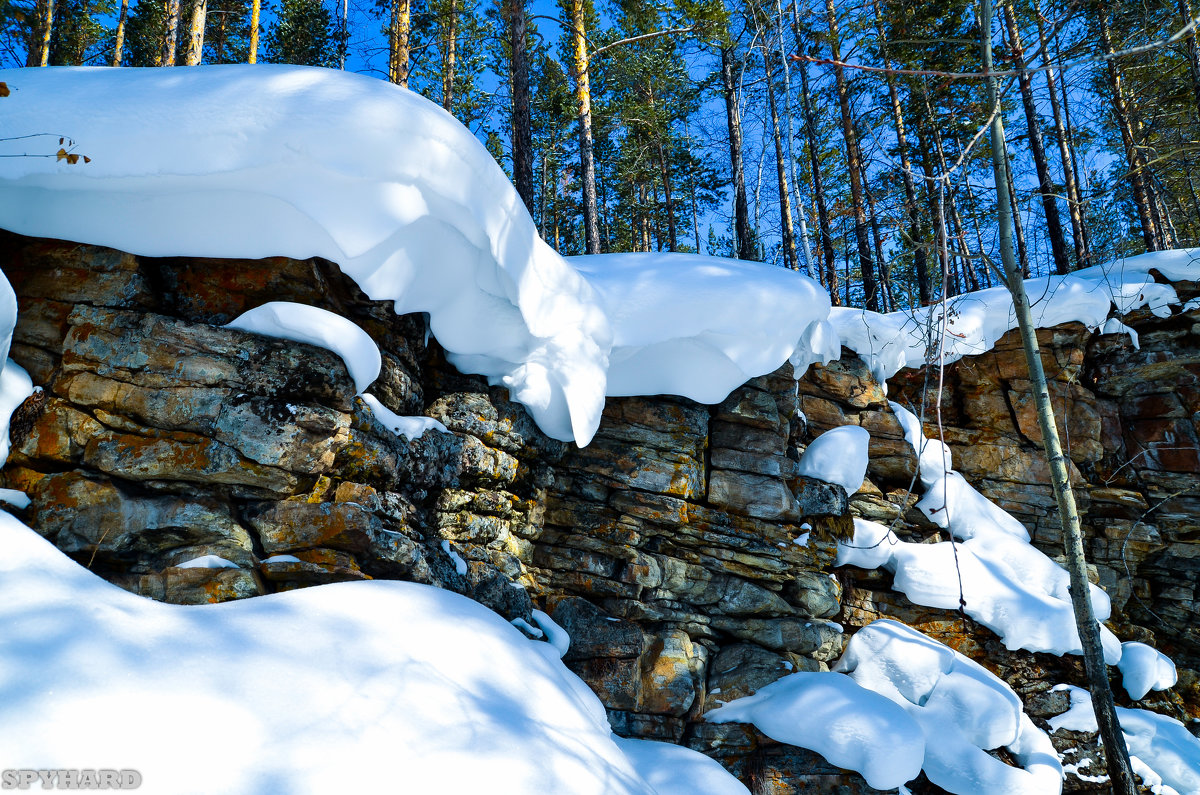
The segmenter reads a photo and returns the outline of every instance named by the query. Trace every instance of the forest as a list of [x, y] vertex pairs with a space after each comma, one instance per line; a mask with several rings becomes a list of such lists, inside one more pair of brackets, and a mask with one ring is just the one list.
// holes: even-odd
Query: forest
[[[291, 63], [357, 71], [407, 87], [445, 108], [482, 140], [515, 185], [543, 238], [564, 255], [633, 251], [689, 251], [772, 263], [817, 277], [836, 303], [881, 311], [905, 309], [1001, 283], [997, 194], [986, 130], [995, 111], [1008, 126], [1009, 202], [1018, 261], [1027, 275], [1063, 273], [1138, 253], [1199, 245], [1200, 206], [1194, 172], [1200, 168], [1200, 54], [1190, 0], [1150, 0], [1113, 4], [1084, 0], [1005, 0], [981, 23], [979, 5], [965, 0], [616, 0], [332, 0], [0, 0], [0, 62], [5, 66], [79, 65], [160, 67], [234, 63]], [[991, 31], [1000, 101], [992, 103], [980, 54], [981, 29]]]

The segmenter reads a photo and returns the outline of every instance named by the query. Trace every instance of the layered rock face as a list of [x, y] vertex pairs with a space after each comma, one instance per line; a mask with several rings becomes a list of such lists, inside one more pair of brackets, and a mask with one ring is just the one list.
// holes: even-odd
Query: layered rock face
[[[11, 354], [43, 389], [17, 410], [3, 485], [24, 490], [33, 499], [25, 521], [81, 563], [128, 590], [175, 603], [215, 602], [335, 581], [380, 578], [413, 580], [466, 593], [522, 626], [534, 625], [533, 607], [549, 613], [573, 638], [565, 660], [602, 698], [616, 733], [686, 744], [720, 759], [758, 793], [873, 792], [857, 775], [836, 769], [813, 753], [775, 743], [748, 726], [704, 723], [704, 713], [794, 671], [822, 671], [843, 649], [843, 635], [881, 615], [899, 617], [988, 665], [1015, 686], [1039, 719], [1067, 709], [1052, 684], [1081, 681], [1075, 660], [1004, 651], [996, 637], [948, 612], [916, 607], [892, 590], [886, 573], [833, 569], [836, 541], [851, 536], [853, 514], [890, 522], [908, 539], [937, 540], [940, 532], [912, 508], [916, 461], [881, 387], [853, 354], [795, 380], [789, 368], [752, 380], [715, 407], [671, 397], [609, 399], [596, 440], [584, 449], [547, 439], [504, 391], [448, 367], [420, 315], [396, 316], [389, 304], [369, 301], [332, 265], [322, 261], [154, 259], [76, 244], [3, 236], [0, 265], [18, 293], [20, 314]], [[1057, 399], [1063, 403], [1098, 579], [1114, 597], [1121, 637], [1153, 640], [1185, 666], [1196, 668], [1194, 501], [1200, 498], [1194, 378], [1200, 345], [1191, 348], [1191, 319], [1127, 318], [1142, 334], [1142, 349], [1071, 326], [1042, 332]], [[942, 430], [962, 473], [1025, 523], [1048, 554], [1058, 554], [1058, 539], [1019, 349], [1008, 337], [994, 352], [949, 367], [941, 394]], [[325, 349], [222, 327], [243, 311], [278, 299], [324, 307], [359, 324], [380, 346], [384, 370], [368, 391], [396, 413], [435, 416], [450, 430], [407, 439], [382, 426], [356, 392], [341, 359]], [[824, 430], [855, 423], [871, 432], [869, 477], [856, 496], [796, 472], [803, 446]], [[935, 378], [910, 370], [892, 382], [891, 398], [927, 407], [926, 435], [937, 436]], [[1182, 698], [1157, 696], [1159, 708], [1178, 715], [1197, 706], [1194, 675], [1181, 670]], [[1095, 751], [1090, 737], [1059, 739]]]

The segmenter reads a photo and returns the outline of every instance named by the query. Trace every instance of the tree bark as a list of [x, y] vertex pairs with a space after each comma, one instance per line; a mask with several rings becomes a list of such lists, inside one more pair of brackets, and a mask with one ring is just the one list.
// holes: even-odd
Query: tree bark
[[[1159, 234], [1153, 218], [1152, 199], [1145, 182], [1144, 161], [1137, 146], [1130, 116], [1123, 96], [1122, 77], [1115, 59], [1110, 58], [1105, 61], [1113, 113], [1119, 127], [1129, 169], [1128, 174], [1141, 227], [1144, 243], [1148, 251], [1159, 251]], [[1096, 14], [1103, 53], [1110, 55], [1113, 51], [1107, 8], [1097, 5]]]
[[[816, 130], [815, 115], [811, 100], [806, 63], [800, 60], [802, 111], [804, 118], [813, 190], [813, 200], [817, 210], [818, 220], [818, 230], [821, 246], [825, 284], [835, 306], [840, 301], [837, 288], [838, 278], [835, 253], [821, 167]], [[794, 30], [797, 41], [797, 50], [801, 49], [801, 44], [798, 21], [794, 17]]]
[[[1075, 177], [1069, 139], [1066, 133], [1057, 91], [1055, 73], [1053, 69], [1047, 69], [1045, 74], [1063, 173], [1076, 258], [1079, 267], [1086, 267], [1091, 264], [1090, 248], [1084, 224], [1078, 184]], [[1048, 60], [1049, 54], [1044, 22], [1041, 15], [1040, 4], [1035, 4], [1040, 49]]]
[[[1136, 787], [1123, 734], [1117, 718], [1100, 639], [1099, 627], [1092, 609], [1080, 523], [1065, 458], [1061, 446], [1028, 299], [1012, 247], [1012, 220], [1008, 196], [1008, 165], [1002, 116], [998, 112], [991, 122], [990, 133], [994, 180], [998, 193], [1000, 248], [1007, 284], [1012, 295], [1030, 378], [1033, 385], [1038, 418], [1064, 536], [1064, 548], [1070, 579], [1070, 592], [1097, 721], [1105, 751], [1113, 795], [1134, 795]], [[991, 0], [981, 0], [983, 70], [988, 73], [993, 71], [991, 47]], [[988, 78], [989, 103], [993, 108], [1000, 102], [997, 80]]]
[[[929, 280], [927, 257], [915, 183], [902, 110], [894, 76], [890, 71], [885, 73], [893, 122], [896, 131], [905, 197], [905, 206], [909, 221], [909, 233], [913, 249], [915, 274], [917, 279], [919, 300], [922, 305], [931, 304], [931, 292]], [[885, 36], [882, 16], [878, 0], [873, 0], [879, 38], [881, 55], [886, 65], [890, 65], [885, 45]]]
[[129, 0], [121, 0], [118, 22], [115, 32], [113, 57], [110, 65], [114, 67], [118, 67], [122, 64], [124, 47], [125, 31], [128, 18]]
[[776, 159], [780, 206], [782, 243], [785, 268], [796, 270], [798, 265], [785, 155], [782, 140], [771, 66], [771, 53], [764, 48], [763, 52], [769, 113], [771, 118], [772, 130]]
[[26, 62], [27, 67], [47, 66], [49, 62], [50, 46], [55, 6], [54, 0], [38, 0], [35, 8], [34, 21], [30, 31], [29, 45]]
[[[457, 0], [450, 0], [446, 25], [446, 37], [442, 73], [442, 106], [448, 112], [453, 113], [454, 87], [456, 60], [457, 30]], [[523, 9], [521, 9], [522, 21], [522, 37], [521, 49], [524, 50], [524, 20]], [[530, 206], [531, 194], [526, 200], [526, 206]], [[515, 74], [514, 76], [514, 106], [515, 104]], [[515, 57], [516, 49], [514, 46], [513, 50], [515, 67]], [[532, 162], [529, 169], [532, 173]]]
[[411, 0], [393, 0], [389, 30], [389, 81], [407, 88], [410, 66], [411, 1]]
[[202, 60], [207, 9], [207, 0], [195, 0], [189, 22], [187, 46], [184, 55], [184, 66], [195, 66], [200, 64]]
[[[1200, 120], [1200, 48], [1194, 28], [1186, 38], [1186, 45], [1188, 56], [1189, 72], [1192, 83], [1192, 90], [1197, 120]], [[1185, 25], [1190, 23], [1194, 16], [1193, 9], [1190, 0], [1178, 0], [1181, 22]]]
[[514, 184], [522, 200], [531, 213], [534, 205], [533, 182], [533, 156], [530, 83], [527, 51], [526, 12], [525, 0], [511, 0], [507, 3], [511, 56], [510, 65], [512, 93], [512, 111], [511, 138]]
[[674, 204], [672, 195], [671, 174], [668, 153], [661, 142], [658, 145], [661, 174], [664, 190], [664, 202], [667, 215], [667, 223], [668, 229], [667, 234], [668, 250], [675, 253], [678, 249], [677, 228]]
[[1070, 261], [1057, 205], [1056, 190], [1050, 173], [1033, 94], [1031, 78], [1028, 72], [1023, 71], [1026, 67], [1023, 48], [1014, 13], [1010, 4], [1003, 4], [1003, 13], [1012, 51], [1014, 65], [1020, 72], [1018, 82], [1028, 129], [1030, 150], [1033, 156], [1038, 177], [1042, 205], [1046, 221], [1046, 225], [1056, 272], [1064, 275], [1071, 270]]
[[588, 45], [585, 27], [584, 0], [571, 0], [571, 25], [574, 48], [574, 68], [576, 84], [576, 99], [578, 111], [578, 127], [581, 168], [581, 197], [586, 254], [600, 254], [592, 124]]
[[1031, 274], [1027, 248], [1017, 200], [1014, 181], [1010, 162], [1006, 168], [1008, 182], [1007, 186], [1010, 200], [1010, 210], [1015, 237], [1020, 269], [1024, 278], [1029, 278]]
[[886, 312], [895, 309], [895, 299], [892, 288], [889, 271], [884, 256], [881, 235], [873, 192], [871, 191], [869, 180], [864, 166], [862, 178], [864, 193], [867, 200], [868, 217], [874, 246], [874, 250], [879, 269], [879, 278], [881, 285], [881, 311]]
[[180, 0], [167, 0], [166, 6], [165, 35], [162, 45], [160, 57], [160, 66], [167, 67], [175, 66], [178, 30], [180, 15]]
[[[843, 67], [834, 65], [835, 82], [841, 114], [843, 134], [846, 146], [847, 168], [850, 184], [854, 218], [854, 231], [863, 285], [866, 308], [877, 312], [879, 308], [879, 298], [868, 234], [863, 193], [860, 177], [861, 154], [858, 143], [851, 111], [849, 93]], [[836, 63], [841, 61], [838, 28], [834, 0], [825, 1], [831, 56]]]
[[251, 13], [249, 25], [248, 64], [255, 64], [257, 61], [257, 54], [259, 42], [259, 34], [261, 10], [261, 0], [251, 0]]
[[738, 99], [733, 79], [732, 70], [733, 55], [730, 48], [720, 47], [722, 85], [725, 101], [734, 194], [734, 228], [737, 246], [737, 257], [744, 260], [754, 260], [755, 255], [749, 217], [743, 158], [743, 144]]

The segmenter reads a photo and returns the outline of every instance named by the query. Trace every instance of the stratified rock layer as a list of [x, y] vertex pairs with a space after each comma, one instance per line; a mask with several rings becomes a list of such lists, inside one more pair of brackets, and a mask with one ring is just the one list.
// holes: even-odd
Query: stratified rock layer
[[[836, 541], [851, 536], [853, 514], [891, 523], [910, 540], [939, 539], [941, 532], [912, 508], [916, 461], [881, 387], [853, 354], [796, 380], [788, 367], [746, 383], [716, 407], [672, 397], [609, 399], [595, 440], [583, 449], [546, 438], [505, 391], [448, 367], [421, 316], [396, 316], [389, 304], [369, 301], [329, 262], [279, 259], [248, 261], [142, 258], [92, 246], [0, 236], [0, 264], [19, 295], [20, 315], [11, 353], [42, 389], [13, 416], [13, 447], [2, 481], [31, 495], [26, 521], [71, 556], [124, 588], [176, 604], [213, 602], [343, 580], [396, 577], [465, 592], [508, 618], [533, 623], [532, 608], [547, 611], [573, 638], [564, 661], [598, 693], [618, 734], [685, 743], [718, 758], [759, 793], [874, 792], [854, 773], [837, 770], [812, 752], [780, 745], [747, 726], [704, 723], [703, 713], [794, 671], [823, 671], [842, 651], [844, 634], [882, 615], [898, 617], [982, 661], [1012, 684], [1039, 722], [1065, 709], [1048, 691], [1058, 681], [1082, 682], [1076, 660], [1009, 652], [988, 632], [944, 611], [916, 607], [891, 589], [887, 573], [833, 569]], [[1195, 669], [1196, 500], [1200, 499], [1194, 422], [1200, 345], [1192, 346], [1190, 315], [1164, 321], [1138, 315], [1125, 319], [1142, 331], [1143, 351], [1076, 326], [1042, 331], [1084, 506], [1097, 575], [1119, 608], [1114, 620], [1122, 637], [1150, 640]], [[1058, 538], [1019, 348], [1007, 336], [995, 350], [947, 369], [940, 426], [963, 474], [1029, 526], [1039, 546], [1057, 556]], [[347, 316], [380, 344], [383, 372], [368, 391], [394, 412], [435, 417], [450, 430], [407, 440], [376, 422], [337, 356], [323, 349], [221, 327], [246, 309], [277, 299], [310, 304]], [[804, 446], [827, 429], [857, 423], [871, 433], [868, 477], [857, 494], [797, 474]], [[924, 372], [908, 370], [891, 383], [891, 398], [927, 407], [927, 435], [939, 433]], [[1196, 709], [1195, 674], [1183, 669], [1178, 692], [1147, 699], [1172, 715]], [[208, 554], [228, 561], [223, 569], [185, 566]], [[1095, 754], [1094, 737], [1061, 741]]]

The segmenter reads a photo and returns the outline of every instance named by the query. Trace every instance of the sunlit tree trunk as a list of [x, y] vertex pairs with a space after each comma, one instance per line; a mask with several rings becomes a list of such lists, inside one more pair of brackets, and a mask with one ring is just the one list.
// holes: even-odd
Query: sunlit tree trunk
[[[843, 68], [835, 65], [833, 70], [841, 115], [843, 134], [846, 147], [847, 168], [850, 185], [854, 219], [854, 231], [863, 285], [866, 308], [876, 312], [879, 308], [879, 298], [868, 234], [865, 206], [860, 176], [860, 166], [861, 156], [853, 121], [848, 87]], [[829, 35], [829, 43], [833, 61], [841, 61], [838, 27], [834, 0], [826, 0], [826, 13]]]
[[[457, 34], [457, 0], [450, 0], [447, 13], [445, 43], [442, 70], [442, 107], [453, 114], [454, 87], [456, 60]], [[521, 49], [524, 56], [524, 12], [523, 7], [520, 11], [521, 17]], [[532, 173], [532, 161], [529, 168]]]
[[783, 146], [771, 64], [772, 59], [770, 51], [763, 51], [769, 114], [771, 121], [771, 131], [775, 149], [780, 208], [783, 255], [785, 268], [798, 269], [798, 264], [786, 164], [786, 157]]
[[124, 47], [125, 31], [128, 18], [128, 12], [129, 0], [121, 0], [117, 25], [114, 35], [114, 48], [111, 66], [118, 67], [122, 64]]
[[581, 167], [581, 193], [586, 254], [600, 254], [592, 123], [588, 44], [586, 36], [584, 0], [571, 0], [571, 20], [578, 123], [579, 144]]
[[[1074, 173], [1069, 140], [1066, 132], [1056, 84], [1055, 70], [1049, 68], [1045, 73], [1052, 114], [1061, 162], [1071, 224], [1076, 260], [1080, 267], [1087, 267], [1090, 263], [1089, 242], [1086, 235], [1078, 186]], [[1040, 5], [1035, 5], [1040, 49], [1048, 60], [1049, 54], [1044, 22], [1041, 16]]]
[[180, 0], [167, 0], [166, 7], [166, 30], [160, 54], [160, 66], [170, 67], [175, 65], [178, 30], [180, 18]]
[[[1062, 450], [1027, 294], [1019, 267], [1013, 255], [1012, 218], [1007, 192], [1009, 183], [1008, 163], [1002, 114], [997, 112], [991, 123], [990, 135], [994, 180], [998, 194], [999, 246], [1008, 288], [1011, 292], [1035, 400], [1038, 418], [1063, 532], [1065, 556], [1070, 577], [1070, 593], [1100, 735], [1105, 748], [1111, 791], [1115, 795], [1134, 795], [1136, 788], [1124, 736], [1118, 721], [1102, 649], [1098, 624], [1092, 609], [1080, 523], [1065, 456]], [[989, 74], [993, 69], [991, 46], [991, 0], [981, 0], [983, 69]], [[993, 77], [988, 79], [989, 106], [999, 106], [998, 82]]]
[[[1153, 199], [1147, 185], [1144, 161], [1136, 144], [1133, 126], [1123, 94], [1122, 76], [1115, 59], [1107, 58], [1106, 63], [1106, 72], [1108, 79], [1113, 113], [1119, 129], [1129, 168], [1128, 174], [1141, 227], [1144, 243], [1148, 252], [1161, 249], [1159, 233], [1154, 220]], [[1096, 13], [1103, 52], [1110, 55], [1113, 51], [1107, 8], [1098, 5]]]
[[389, 81], [404, 87], [408, 86], [410, 62], [411, 0], [393, 0], [389, 30]]
[[261, 8], [261, 0], [251, 0], [251, 12], [249, 26], [248, 63], [253, 64], [257, 62], [257, 54], [259, 42], [259, 35]]
[[[1050, 173], [1033, 94], [1031, 77], [1028, 72], [1021, 71], [1018, 78], [1019, 87], [1028, 130], [1030, 150], [1033, 156], [1038, 177], [1047, 235], [1049, 239], [1056, 272], [1065, 275], [1071, 270], [1070, 262], [1057, 205], [1056, 190]], [[1010, 5], [1004, 4], [1003, 13], [1013, 57], [1014, 65], [1019, 71], [1025, 69], [1024, 51], [1014, 13]]]
[[749, 218], [749, 213], [744, 171], [742, 133], [738, 99], [733, 79], [732, 68], [733, 55], [730, 48], [720, 47], [722, 87], [725, 101], [734, 194], [734, 226], [738, 259], [753, 260], [755, 256]]
[[207, 12], [207, 0], [194, 0], [188, 28], [188, 38], [184, 56], [184, 66], [195, 66], [201, 63], [203, 52], [205, 28]]
[[[835, 306], [840, 300], [837, 286], [838, 282], [835, 253], [824, 186], [824, 179], [821, 168], [818, 139], [816, 131], [815, 114], [810, 94], [807, 67], [804, 61], [799, 61], [799, 67], [801, 78], [801, 100], [810, 164], [813, 192], [813, 201], [816, 206], [818, 221], [818, 233], [822, 255], [823, 265], [822, 269], [825, 285]], [[798, 22], [794, 15], [794, 30], [796, 37], [798, 50], [801, 46]]]
[[34, 17], [30, 32], [29, 45], [26, 62], [26, 67], [48, 66], [55, 5], [54, 0], [38, 0], [34, 10]]

